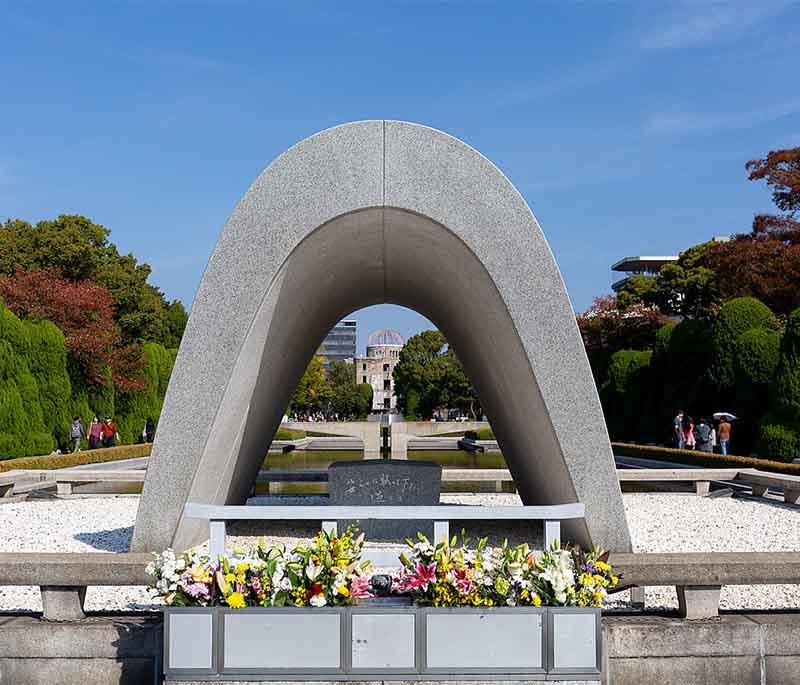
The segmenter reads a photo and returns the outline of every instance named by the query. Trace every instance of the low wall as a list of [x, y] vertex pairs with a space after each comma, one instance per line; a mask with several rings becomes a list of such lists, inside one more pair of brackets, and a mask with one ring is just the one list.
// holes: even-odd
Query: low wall
[[58, 683], [79, 683], [83, 685], [110, 685], [115, 683], [142, 685], [160, 683], [162, 632], [162, 618], [160, 612], [136, 616], [94, 615], [82, 621], [58, 623], [45, 621], [33, 616], [18, 616], [0, 615], [0, 683], [12, 683], [16, 685], [40, 685]]
[[[604, 647], [604, 682], [610, 685], [639, 685], [643, 683], [725, 683], [729, 685], [795, 682], [800, 671], [800, 614], [788, 612], [729, 613], [712, 620], [687, 621], [666, 615], [606, 615], [603, 619]], [[67, 682], [85, 685], [107, 685], [115, 683], [142, 685], [161, 682], [161, 614], [135, 615], [93, 615], [83, 621], [71, 623], [50, 623], [31, 616], [0, 616], [0, 682], [21, 685]]]

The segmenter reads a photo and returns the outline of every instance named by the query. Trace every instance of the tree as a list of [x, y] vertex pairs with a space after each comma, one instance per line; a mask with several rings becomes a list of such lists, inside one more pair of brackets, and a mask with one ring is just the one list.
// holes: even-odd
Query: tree
[[649, 418], [650, 414], [647, 410], [650, 389], [649, 374], [652, 352], [637, 350], [619, 350], [612, 355], [609, 363], [607, 378], [600, 389], [600, 393], [609, 432], [614, 439], [638, 439], [642, 431], [641, 424]]
[[782, 215], [759, 214], [754, 218], [751, 233], [734, 235], [729, 241], [710, 241], [690, 248], [682, 253], [677, 262], [663, 266], [650, 287], [642, 279], [632, 278], [619, 294], [621, 306], [633, 303], [656, 304], [664, 313], [711, 320], [723, 302], [740, 297], [753, 297], [761, 301], [777, 314], [786, 316], [800, 305], [800, 224], [797, 218], [800, 207], [800, 147], [770, 152], [765, 159], [749, 161], [746, 166], [750, 180], [765, 180], [773, 190], [772, 198]]
[[0, 273], [10, 276], [20, 269], [27, 271], [48, 271], [72, 282], [93, 281], [103, 286], [111, 293], [115, 303], [115, 319], [119, 326], [123, 342], [130, 343], [148, 340], [175, 347], [185, 327], [185, 311], [167, 302], [159, 289], [148, 282], [151, 272], [150, 266], [137, 261], [133, 255], [121, 255], [115, 245], [109, 241], [110, 230], [80, 215], [61, 215], [54, 220], [38, 222], [35, 226], [16, 218], [0, 225]]
[[358, 420], [364, 419], [370, 413], [372, 402], [372, 387], [368, 384], [355, 384], [355, 370], [352, 363], [341, 361], [333, 361], [330, 366], [328, 374], [328, 381], [330, 388], [330, 398], [331, 408], [339, 420], [349, 419]]
[[791, 315], [788, 320], [782, 341], [780, 358], [776, 374], [773, 398], [773, 406], [776, 414], [787, 424], [796, 429], [800, 430], [800, 309], [796, 309]]
[[656, 295], [656, 279], [650, 276], [639, 274], [634, 274], [627, 279], [624, 285], [617, 294], [617, 306], [623, 310], [638, 304], [650, 305], [654, 304]]
[[780, 356], [774, 382], [771, 388], [770, 410], [762, 419], [759, 432], [759, 450], [762, 455], [787, 461], [800, 457], [800, 309], [796, 309], [789, 317], [781, 343]]
[[291, 398], [289, 412], [300, 415], [306, 415], [324, 412], [331, 398], [331, 388], [328, 377], [323, 366], [323, 358], [316, 353], [312, 358], [302, 376]]
[[107, 385], [111, 379], [107, 370], [111, 368], [114, 351], [120, 344], [119, 329], [113, 318], [115, 301], [104, 287], [88, 281], [75, 282], [67, 280], [50, 271], [29, 271], [19, 270], [11, 276], [0, 276], [0, 294], [9, 309], [17, 315], [28, 319], [52, 321], [64, 334], [68, 353], [77, 370], [89, 385]]
[[399, 408], [409, 418], [431, 418], [436, 408], [447, 407], [471, 411], [474, 416], [479, 409], [479, 402], [471, 382], [466, 375], [454, 350], [449, 347], [442, 332], [430, 330], [411, 336], [401, 351], [398, 363], [394, 369], [394, 379]]
[[655, 340], [656, 333], [668, 320], [655, 305], [635, 304], [623, 309], [614, 296], [603, 296], [595, 299], [590, 308], [577, 316], [577, 321], [598, 386], [602, 385], [611, 356], [619, 350], [644, 350], [652, 348]]
[[[6, 458], [49, 453], [54, 447], [53, 434], [46, 423], [37, 376], [31, 371], [31, 362], [36, 359], [40, 377], [42, 364], [47, 364], [47, 360], [42, 356], [43, 339], [40, 330], [33, 331], [34, 325], [21, 320], [0, 304], [0, 458]], [[59, 413], [63, 410], [57, 398], [48, 395], [47, 408]], [[51, 421], [53, 417], [47, 416], [47, 422]]]
[[767, 236], [789, 244], [800, 244], [800, 223], [795, 218], [800, 209], [800, 146], [791, 149], [772, 151], [763, 159], [749, 161], [745, 168], [750, 172], [748, 180], [766, 180], [768, 186], [773, 189], [772, 198], [775, 204], [784, 214], [779, 216], [762, 214], [755, 217], [753, 223], [753, 234], [758, 237]]
[[776, 317], [765, 304], [753, 298], [745, 297], [734, 299], [724, 304], [721, 308], [712, 328], [712, 352], [710, 376], [714, 384], [721, 390], [732, 389], [736, 382], [736, 361], [740, 336], [753, 329], [776, 330], [778, 326]]
[[119, 393], [116, 403], [116, 410], [120, 417], [117, 423], [123, 442], [139, 442], [147, 419], [157, 420], [161, 412], [164, 397], [175, 359], [176, 349], [169, 350], [157, 343], [145, 343], [140, 353], [146, 362], [140, 372], [141, 387], [125, 392]]
[[164, 334], [163, 344], [167, 349], [179, 347], [183, 333], [186, 327], [188, 320], [188, 315], [182, 303], [176, 299], [169, 303], [165, 311], [164, 324], [165, 329]]

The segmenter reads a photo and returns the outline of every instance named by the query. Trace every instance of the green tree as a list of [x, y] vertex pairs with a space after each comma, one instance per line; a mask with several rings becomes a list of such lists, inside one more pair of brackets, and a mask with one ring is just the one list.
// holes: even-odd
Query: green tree
[[712, 327], [712, 354], [710, 372], [711, 380], [719, 390], [724, 391], [733, 388], [736, 382], [736, 362], [740, 336], [753, 329], [777, 330], [778, 324], [777, 319], [767, 306], [755, 298], [735, 298], [724, 304], [720, 309]]
[[652, 351], [630, 350], [619, 350], [612, 355], [608, 368], [607, 380], [600, 389], [600, 393], [609, 432], [614, 439], [630, 440], [639, 438], [643, 431], [643, 422], [650, 419], [649, 407], [650, 401], [650, 368]]
[[663, 266], [655, 280], [655, 284], [650, 303], [657, 305], [663, 313], [698, 319], [708, 319], [712, 317], [720, 300], [714, 277], [714, 272], [705, 265], [707, 253], [715, 243], [707, 242], [692, 247], [683, 252], [676, 263], [670, 263]]
[[331, 399], [331, 388], [328, 376], [323, 366], [323, 359], [321, 355], [315, 354], [312, 358], [302, 376], [292, 396], [289, 408], [289, 413], [307, 415], [325, 411]]
[[122, 255], [109, 239], [110, 230], [80, 215], [61, 215], [55, 219], [38, 222], [35, 226], [18, 219], [9, 220], [0, 225], [0, 273], [11, 276], [18, 270], [33, 271], [51, 270], [74, 282], [91, 281], [106, 287], [116, 302], [115, 318], [121, 329], [123, 343], [150, 341], [162, 343], [167, 347], [176, 347], [186, 323], [185, 309], [173, 303], [168, 303], [159, 289], [148, 281], [151, 274], [150, 265], [138, 262], [132, 254]]
[[[365, 407], [363, 402], [364, 394], [355, 383], [355, 370], [353, 364], [343, 361], [332, 361], [328, 373], [328, 381], [330, 388], [330, 402], [332, 410], [340, 420], [349, 419], [364, 419], [369, 412], [372, 406]], [[370, 389], [370, 401], [371, 399], [371, 386], [367, 385]]]
[[164, 331], [163, 344], [167, 349], [179, 347], [183, 333], [188, 321], [188, 315], [182, 303], [178, 300], [173, 300], [166, 308], [164, 319]]
[[655, 278], [639, 274], [635, 274], [628, 278], [624, 285], [617, 295], [617, 305], [622, 311], [636, 304], [652, 305], [656, 302], [657, 283]]
[[123, 442], [139, 442], [146, 422], [150, 418], [156, 423], [160, 415], [165, 394], [176, 356], [176, 349], [169, 350], [157, 343], [145, 343], [142, 350], [147, 363], [143, 373], [144, 385], [143, 389], [120, 394], [116, 402], [118, 417], [117, 424]]
[[758, 386], [765, 388], [774, 380], [780, 357], [781, 334], [777, 331], [763, 328], [753, 328], [739, 335], [736, 345], [736, 368], [737, 386], [752, 389]]
[[782, 341], [780, 358], [776, 374], [773, 396], [773, 404], [775, 412], [788, 425], [795, 429], [800, 430], [800, 309], [796, 309], [791, 315], [788, 320]]
[[30, 358], [32, 347], [30, 324], [19, 319], [4, 306], [0, 306], [0, 458], [6, 458], [49, 453], [54, 447], [54, 437], [46, 425], [40, 397], [39, 387], [30, 368]]
[[471, 382], [466, 375], [454, 350], [448, 346], [444, 335], [438, 331], [425, 331], [410, 338], [401, 351], [398, 363], [394, 369], [394, 379], [399, 409], [409, 418], [430, 418], [438, 407], [457, 408], [475, 413], [480, 412], [478, 399]]
[[[64, 334], [52, 323], [48, 321], [27, 323], [30, 336], [30, 346], [29, 361], [30, 369], [37, 383], [39, 392], [39, 400], [45, 424], [60, 445], [68, 440], [68, 427], [72, 419], [72, 386], [67, 369], [67, 351]], [[79, 414], [85, 419], [89, 419], [87, 413]]]

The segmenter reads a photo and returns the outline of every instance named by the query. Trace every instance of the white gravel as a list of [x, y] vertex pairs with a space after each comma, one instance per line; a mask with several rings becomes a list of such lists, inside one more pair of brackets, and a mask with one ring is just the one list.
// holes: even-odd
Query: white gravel
[[[735, 551], [800, 551], [800, 508], [765, 499], [728, 498], [708, 499], [689, 494], [659, 493], [632, 493], [623, 495], [635, 550], [644, 552]], [[39, 499], [0, 505], [0, 552], [82, 552], [117, 552], [128, 550], [139, 499], [137, 495], [99, 498]], [[721, 603], [724, 609], [800, 608], [800, 586], [785, 585], [763, 586], [728, 586], [723, 589]], [[90, 588], [87, 597], [87, 609], [126, 610], [153, 607], [144, 588]], [[0, 610], [42, 610], [38, 588], [0, 587]], [[508, 494], [480, 494], [470, 495], [442, 494], [442, 502], [486, 505], [519, 504], [519, 497]], [[314, 534], [314, 525], [281, 524], [271, 530], [267, 540], [289, 544]], [[678, 606], [674, 588], [647, 588], [647, 608], [672, 608]], [[245, 524], [232, 530], [228, 547], [249, 545], [260, 531]], [[531, 535], [517, 529], [494, 531], [493, 538], [504, 535], [515, 541]], [[626, 591], [613, 596], [610, 606], [624, 608], [628, 599]], [[466, 531], [473, 536], [489, 533], [487, 524], [478, 524]], [[317, 503], [309, 498], [302, 498], [305, 503]], [[281, 504], [293, 503], [282, 497]], [[266, 503], [265, 498], [256, 498], [257, 502]]]

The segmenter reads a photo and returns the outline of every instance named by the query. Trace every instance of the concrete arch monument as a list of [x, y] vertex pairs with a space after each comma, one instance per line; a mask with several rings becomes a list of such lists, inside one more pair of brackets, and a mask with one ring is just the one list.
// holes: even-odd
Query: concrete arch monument
[[477, 389], [524, 502], [540, 504], [584, 502], [587, 519], [564, 528], [567, 535], [584, 544], [591, 542], [619, 551], [630, 550], [630, 539], [611, 449], [597, 393], [563, 281], [543, 233], [521, 195], [490, 161], [456, 138], [423, 126], [398, 121], [366, 121], [343, 125], [312, 136], [282, 154], [256, 179], [227, 222], [203, 276], [168, 388], [137, 517], [132, 548], [140, 550], [187, 546], [205, 538], [207, 528], [201, 522], [181, 518], [185, 502], [243, 503], [295, 385], [322, 338], [335, 322], [355, 309], [381, 302], [403, 304], [428, 316], [454, 345]]

